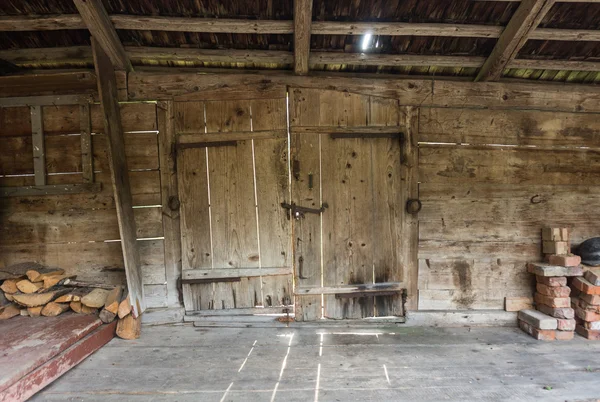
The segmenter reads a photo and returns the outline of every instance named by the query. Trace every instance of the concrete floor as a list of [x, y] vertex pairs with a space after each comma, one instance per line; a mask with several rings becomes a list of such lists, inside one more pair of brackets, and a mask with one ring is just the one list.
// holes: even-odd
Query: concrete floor
[[600, 398], [600, 342], [587, 341], [580, 337], [568, 342], [537, 342], [515, 328], [431, 328], [374, 327], [368, 329], [336, 328], [199, 328], [188, 325], [143, 327], [142, 338], [136, 341], [114, 340], [32, 399], [36, 401], [72, 400], [77, 401], [316, 401], [430, 401], [451, 400], [522, 401], [526, 400], [567, 401], [595, 400]]

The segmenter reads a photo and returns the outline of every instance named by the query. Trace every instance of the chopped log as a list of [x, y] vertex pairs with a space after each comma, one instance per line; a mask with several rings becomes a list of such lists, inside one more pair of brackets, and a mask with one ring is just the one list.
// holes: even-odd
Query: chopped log
[[19, 280], [20, 279], [5, 279], [1, 286], [0, 284], [0, 289], [4, 292], [9, 294], [13, 294], [18, 292], [18, 289], [16, 285]]
[[43, 289], [48, 289], [56, 285], [61, 281], [65, 279], [73, 279], [77, 277], [74, 275], [68, 276], [70, 275], [51, 275], [53, 276], [48, 276], [43, 278]]
[[67, 278], [61, 281], [57, 284], [60, 285], [70, 287], [98, 288], [101, 289], [112, 290], [114, 287], [114, 285], [110, 285], [97, 283], [92, 283], [74, 280], [74, 279]]
[[18, 315], [20, 314], [20, 309], [16, 304], [12, 304], [4, 308], [0, 314], [0, 320], [8, 319]]
[[114, 314], [117, 314], [123, 290], [122, 286], [117, 286], [112, 290], [110, 291], [105, 301], [104, 308], [105, 309]]
[[61, 303], [51, 302], [47, 304], [46, 304], [41, 311], [41, 315], [48, 317], [54, 317], [59, 315], [66, 311], [70, 309], [69, 303]]
[[97, 308], [89, 307], [80, 302], [81, 304], [81, 313], [84, 314], [90, 315], [91, 314], [95, 314], [99, 311], [98, 310]]
[[27, 310], [29, 314], [30, 317], [39, 317], [43, 308], [42, 306], [39, 306], [35, 307], [28, 307]]
[[44, 267], [43, 265], [33, 262], [26, 262], [22, 263], [14, 264], [7, 267], [0, 268], [0, 280], [9, 279], [16, 279], [20, 278], [25, 277], [28, 270], [32, 270], [43, 269]]
[[52, 301], [56, 298], [68, 292], [70, 290], [61, 288], [56, 290], [43, 293], [23, 294], [14, 294], [13, 297], [14, 301], [22, 305], [27, 307], [31, 307], [42, 306]]
[[58, 268], [48, 268], [42, 267], [44, 268], [31, 269], [26, 272], [28, 279], [32, 282], [41, 282], [47, 277], [58, 275], [63, 275], [65, 270]]
[[1, 309], [11, 304], [11, 303], [8, 299], [3, 292], [0, 292], [0, 309]]
[[74, 312], [78, 313], [82, 313], [82, 306], [83, 306], [80, 301], [71, 301], [70, 303], [70, 307]]
[[20, 315], [23, 316], [29, 316], [29, 314], [26, 308], [22, 308], [21, 310], [20, 308]]
[[80, 299], [83, 305], [93, 308], [99, 308], [103, 307], [106, 301], [110, 291], [103, 289], [96, 288], [92, 290], [93, 291]]
[[38, 292], [37, 291], [43, 286], [39, 283], [34, 283], [27, 279], [24, 279], [17, 282], [16, 286], [19, 291], [26, 294]]
[[129, 298], [128, 292], [126, 291], [120, 304], [119, 303], [118, 312], [118, 317], [121, 319], [131, 313], [131, 306]]
[[5, 298], [10, 302], [13, 302], [14, 300], [13, 294], [8, 293], [4, 293]]
[[110, 311], [105, 308], [103, 308], [100, 312], [99, 317], [102, 322], [107, 324], [115, 320], [117, 314]]
[[75, 289], [70, 289], [68, 293], [64, 295], [61, 296], [55, 300], [54, 301], [58, 303], [61, 303], [75, 301], [80, 301], [82, 297], [86, 295], [92, 291], [92, 289], [88, 288], [73, 288]]
[[136, 339], [140, 337], [141, 331], [141, 316], [134, 318], [131, 313], [118, 321], [116, 331], [117, 336], [123, 339], [130, 340]]

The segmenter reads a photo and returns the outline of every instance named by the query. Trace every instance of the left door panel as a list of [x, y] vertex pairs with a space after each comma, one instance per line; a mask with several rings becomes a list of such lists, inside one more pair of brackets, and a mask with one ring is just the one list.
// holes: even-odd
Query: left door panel
[[176, 102], [176, 130], [178, 137], [177, 164], [181, 217], [183, 295], [186, 311], [213, 309], [239, 309], [260, 306], [270, 307], [290, 304], [292, 285], [289, 222], [280, 205], [288, 196], [287, 139], [285, 98], [275, 99], [224, 101]]

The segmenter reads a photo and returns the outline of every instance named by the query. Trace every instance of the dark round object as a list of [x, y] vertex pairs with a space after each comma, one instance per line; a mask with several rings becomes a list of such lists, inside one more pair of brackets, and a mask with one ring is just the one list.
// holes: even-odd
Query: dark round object
[[406, 205], [406, 211], [411, 214], [417, 214], [422, 208], [422, 204], [420, 200], [418, 199], [408, 199]]
[[593, 266], [600, 266], [600, 237], [594, 237], [586, 240], [574, 249], [573, 253], [580, 256], [583, 264]]

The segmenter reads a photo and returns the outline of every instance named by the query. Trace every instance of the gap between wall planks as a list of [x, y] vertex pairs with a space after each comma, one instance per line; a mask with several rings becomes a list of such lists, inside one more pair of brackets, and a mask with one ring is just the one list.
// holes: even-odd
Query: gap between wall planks
[[[257, 137], [252, 134], [285, 129], [285, 99], [283, 95], [278, 99], [189, 102], [176, 102], [176, 132], [185, 138], [189, 137], [189, 133], [202, 138], [201, 142], [231, 136], [237, 140], [236, 146], [179, 149], [177, 169], [181, 204], [181, 237], [183, 253], [183, 272], [189, 269], [219, 269], [256, 268], [278, 266], [285, 267], [289, 257], [289, 234], [285, 233], [288, 222], [280, 205], [287, 193], [286, 137]], [[250, 278], [242, 278], [240, 282], [197, 284], [183, 284], [184, 303], [187, 310], [253, 307], [257, 305], [280, 305], [291, 296], [291, 275], [280, 277], [267, 276]]]

